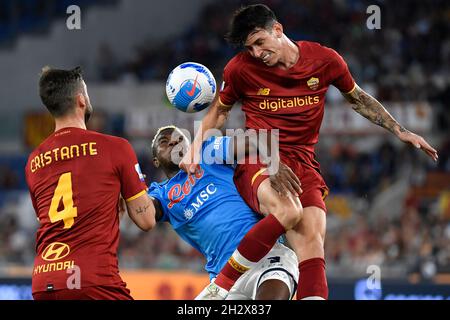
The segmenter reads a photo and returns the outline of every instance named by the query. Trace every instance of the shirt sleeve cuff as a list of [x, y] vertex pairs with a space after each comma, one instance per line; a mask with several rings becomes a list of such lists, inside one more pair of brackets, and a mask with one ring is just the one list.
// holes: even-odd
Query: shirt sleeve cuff
[[129, 202], [138, 198], [147, 192], [148, 191], [144, 190], [135, 195], [131, 197], [126, 199], [126, 202]]
[[356, 82], [354, 82], [353, 87], [350, 91], [349, 91], [344, 94], [351, 94], [356, 88]]
[[222, 101], [220, 97], [219, 98], [219, 102], [220, 106], [230, 108], [234, 105], [232, 104], [226, 104]]

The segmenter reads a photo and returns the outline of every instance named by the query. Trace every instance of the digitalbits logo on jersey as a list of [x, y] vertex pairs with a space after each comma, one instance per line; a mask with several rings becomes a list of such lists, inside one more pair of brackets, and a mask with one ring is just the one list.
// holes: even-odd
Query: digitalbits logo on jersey
[[216, 91], [216, 82], [214, 76], [208, 68], [201, 64], [193, 62], [186, 62], [176, 67], [169, 75], [166, 84], [166, 93], [170, 103], [178, 109], [184, 112], [192, 113], [200, 111], [208, 107], [215, 97]]

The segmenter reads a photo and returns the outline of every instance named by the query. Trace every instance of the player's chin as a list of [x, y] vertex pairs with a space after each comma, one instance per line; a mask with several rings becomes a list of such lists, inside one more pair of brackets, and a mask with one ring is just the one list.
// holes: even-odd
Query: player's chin
[[274, 66], [276, 64], [274, 59], [272, 58], [267, 61], [263, 61], [264, 64], [270, 67]]

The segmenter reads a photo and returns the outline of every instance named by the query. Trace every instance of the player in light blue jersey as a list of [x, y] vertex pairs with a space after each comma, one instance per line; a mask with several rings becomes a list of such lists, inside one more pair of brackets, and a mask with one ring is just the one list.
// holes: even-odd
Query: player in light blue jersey
[[[156, 167], [162, 169], [169, 180], [159, 183], [152, 183], [148, 192], [154, 199], [157, 221], [165, 221], [170, 223], [179, 236], [203, 254], [207, 261], [205, 268], [212, 281], [227, 262], [249, 229], [258, 222], [261, 216], [250, 209], [238, 193], [233, 181], [233, 166], [229, 164], [237, 157], [237, 145], [232, 137], [213, 137], [203, 143], [203, 162], [192, 175], [188, 175], [177, 166], [176, 159], [181, 160], [188, 145], [187, 139], [179, 129], [173, 126], [160, 128], [152, 142], [153, 163]], [[278, 242], [264, 258], [241, 277], [227, 295], [227, 299], [289, 299], [295, 294], [298, 278], [297, 257], [293, 251]]]

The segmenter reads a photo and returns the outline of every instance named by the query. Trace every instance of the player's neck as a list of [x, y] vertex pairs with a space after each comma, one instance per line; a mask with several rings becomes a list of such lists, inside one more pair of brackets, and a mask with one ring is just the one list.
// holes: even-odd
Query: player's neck
[[284, 51], [283, 49], [284, 54], [283, 55], [280, 59], [278, 63], [279, 67], [283, 69], [289, 69], [295, 65], [298, 61], [300, 57], [300, 54], [299, 47], [293, 42], [285, 35], [283, 35], [284, 39]]
[[79, 128], [82, 129], [86, 129], [86, 125], [84, 119], [80, 119], [72, 116], [73, 117], [68, 117], [56, 118], [55, 121], [55, 132], [64, 128], [71, 127]]
[[179, 171], [180, 170], [177, 165], [176, 167], [170, 168], [163, 168], [163, 170], [168, 179], [170, 179], [176, 175]]

